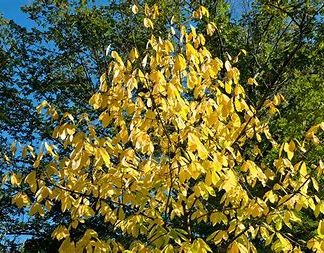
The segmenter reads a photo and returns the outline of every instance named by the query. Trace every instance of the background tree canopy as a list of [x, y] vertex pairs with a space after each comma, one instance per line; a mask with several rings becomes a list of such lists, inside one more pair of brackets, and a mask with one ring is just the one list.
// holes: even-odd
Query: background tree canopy
[[[105, 4], [98, 4], [94, 1], [35, 0], [22, 9], [35, 24], [32, 28], [23, 27], [0, 16], [0, 130], [0, 175], [4, 178], [13, 172], [24, 177], [30, 173], [35, 161], [34, 156], [23, 154], [33, 151], [37, 157], [38, 148], [43, 141], [56, 145], [58, 157], [68, 157], [74, 148], [67, 148], [63, 140], [52, 135], [52, 129], [73, 117], [84, 122], [79, 127], [88, 134], [85, 112], [99, 139], [108, 136], [112, 138], [119, 134], [120, 128], [113, 125], [102, 125], [98, 119], [102, 117], [102, 110], [93, 110], [88, 101], [99, 89], [102, 73], [108, 78], [109, 64], [117, 59], [110, 54], [115, 50], [122, 59], [127, 59], [129, 53], [135, 47], [142, 60], [152, 56], [147, 44], [153, 30], [143, 26], [144, 18], [150, 17], [154, 26], [154, 36], [163, 40], [171, 40], [176, 54], [181, 52], [180, 31], [175, 25], [174, 40], [169, 31], [173, 24], [184, 25], [190, 34], [190, 25], [196, 27], [196, 34], [201, 33], [206, 39], [205, 48], [224, 63], [228, 61], [240, 71], [240, 83], [244, 89], [246, 103], [257, 110], [256, 117], [263, 123], [268, 122], [273, 137], [279, 144], [292, 140], [300, 140], [311, 127], [324, 121], [323, 50], [323, 1], [243, 1], [240, 6], [232, 6], [226, 1], [158, 1], [158, 12], [153, 8], [155, 1], [144, 1], [136, 2], [139, 10], [134, 10], [133, 1], [109, 1]], [[9, 248], [26, 252], [57, 251], [62, 243], [51, 238], [52, 231], [59, 225], [69, 226], [71, 219], [69, 212], [63, 212], [62, 203], [53, 201], [51, 208], [44, 215], [28, 216], [29, 208], [16, 208], [11, 199], [24, 189], [32, 202], [37, 200], [26, 183], [19, 187], [8, 180], [4, 180], [0, 192], [0, 240], [3, 251]], [[315, 236], [322, 216], [322, 202], [315, 200], [316, 214], [305, 207], [293, 213], [304, 222], [287, 225], [294, 216], [277, 218], [276, 229], [287, 236], [280, 241], [306, 250], [306, 242]], [[89, 227], [97, 232], [100, 238], [113, 239], [127, 249], [134, 240], [134, 235], [126, 233], [112, 223], [104, 223], [101, 215], [93, 215], [75, 228], [70, 238], [81, 238]], [[256, 164], [265, 164], [271, 167], [274, 160], [278, 158], [279, 149], [274, 149], [269, 141], [259, 142], [253, 139], [236, 148], [245, 160], [251, 160]], [[192, 225], [192, 242], [198, 238], [206, 239], [215, 229], [213, 220], [197, 220]], [[295, 156], [294, 165], [300, 157], [307, 165], [318, 164], [324, 153], [322, 145], [318, 145], [306, 152]], [[214, 197], [209, 191], [207, 200], [201, 195], [201, 202], [208, 212], [220, 208], [218, 193]], [[170, 218], [166, 211], [162, 219], [171, 227], [187, 229], [186, 221], [181, 215]], [[261, 252], [274, 250], [272, 242], [266, 246], [263, 239], [255, 239], [252, 244]], [[260, 186], [247, 186], [253, 196], [264, 197], [264, 188]], [[307, 196], [316, 195], [319, 199], [323, 199], [322, 189], [308, 188]], [[132, 96], [146, 96], [149, 92], [145, 87], [139, 86]], [[193, 92], [186, 90], [185, 100], [191, 102], [199, 100]], [[226, 80], [229, 69], [223, 68], [218, 73], [217, 80]], [[47, 114], [38, 114], [37, 111], [44, 112], [41, 107], [36, 107], [44, 100], [48, 101]], [[164, 135], [175, 130], [171, 121], [160, 134]], [[225, 242], [211, 249], [222, 251], [231, 245]], [[187, 182], [190, 189], [196, 185], [195, 177]], [[320, 142], [321, 134], [311, 137], [314, 143]], [[154, 146], [156, 152], [164, 153], [163, 146]], [[41, 163], [50, 163], [53, 158], [45, 156]], [[125, 213], [126, 217], [136, 211], [121, 208]], [[124, 143], [123, 149], [134, 148], [131, 143]], [[205, 6], [210, 15], [203, 14], [200, 6]], [[239, 232], [230, 238], [232, 243], [240, 236]], [[139, 68], [142, 63], [134, 58], [133, 64]], [[276, 182], [282, 182], [283, 178], [278, 177], [271, 184], [272, 188]], [[197, 42], [196, 49], [203, 48], [203, 42]], [[272, 101], [268, 108], [264, 108], [265, 101]], [[224, 230], [225, 224], [220, 224], [217, 230]], [[321, 185], [323, 177], [318, 177], [316, 182]], [[150, 239], [142, 235], [142, 243]], [[280, 199], [272, 201], [274, 207]], [[292, 195], [296, 190], [287, 189]], [[191, 17], [196, 10], [196, 19]], [[92, 105], [96, 105], [96, 100], [92, 99]], [[177, 198], [171, 194], [168, 199]], [[196, 126], [203, 123], [198, 120]], [[210, 99], [217, 99], [210, 94]], [[109, 45], [110, 51], [105, 53]]]

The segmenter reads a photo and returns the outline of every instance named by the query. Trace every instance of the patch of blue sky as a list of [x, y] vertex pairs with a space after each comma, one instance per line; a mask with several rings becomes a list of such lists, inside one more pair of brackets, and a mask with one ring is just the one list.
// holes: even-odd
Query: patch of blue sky
[[0, 12], [6, 19], [15, 21], [17, 23], [22, 26], [29, 28], [33, 26], [35, 26], [34, 25], [33, 21], [28, 18], [28, 15], [23, 12], [20, 8], [24, 5], [30, 4], [33, 0], [0, 0]]

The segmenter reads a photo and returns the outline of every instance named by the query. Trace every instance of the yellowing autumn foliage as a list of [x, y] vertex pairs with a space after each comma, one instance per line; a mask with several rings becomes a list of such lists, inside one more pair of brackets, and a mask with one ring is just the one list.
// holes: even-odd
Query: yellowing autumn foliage
[[[277, 108], [279, 95], [256, 109], [247, 99], [243, 85], [256, 83], [254, 79], [240, 80], [240, 72], [230, 60], [224, 62], [210, 53], [205, 46], [205, 37], [195, 29], [179, 25], [177, 33], [168, 39], [156, 37], [153, 32], [147, 44], [147, 51], [142, 54], [135, 48], [127, 55], [113, 51], [108, 69], [101, 79], [100, 90], [90, 98], [90, 105], [100, 112], [99, 121], [105, 131], [96, 131], [98, 122], [89, 120], [89, 116], [84, 114], [77, 120], [67, 113], [58, 119], [54, 108], [44, 102], [40, 108], [45, 107], [58, 123], [52, 136], [63, 144], [69, 155], [62, 156], [52, 144], [46, 143], [43, 150], [36, 153], [34, 166], [22, 181], [15, 174], [10, 178], [14, 186], [25, 184], [30, 189], [17, 194], [12, 201], [20, 207], [30, 206], [30, 215], [43, 215], [56, 203], [60, 203], [61, 211], [70, 215], [71, 223], [67, 226], [61, 225], [54, 230], [51, 237], [62, 242], [59, 252], [209, 252], [220, 250], [231, 252], [257, 252], [256, 244], [268, 245], [275, 252], [300, 252], [306, 248], [321, 253], [324, 249], [324, 220], [319, 220], [312, 239], [307, 242], [296, 241], [289, 236], [289, 231], [295, 223], [302, 223], [298, 212], [303, 209], [318, 217], [324, 215], [324, 203], [319, 191], [318, 179], [322, 177], [324, 164], [309, 164], [303, 161], [303, 153], [312, 146], [311, 142], [319, 143], [315, 133], [324, 127], [322, 123], [310, 130], [302, 142], [292, 141], [279, 145], [271, 136], [267, 123], [258, 118], [259, 111]], [[79, 238], [73, 237], [73, 231], [88, 219], [95, 216], [100, 217], [102, 221], [113, 226], [116, 231], [134, 238], [127, 249], [116, 239], [103, 239], [91, 227]], [[279, 156], [267, 164], [261, 160], [265, 147], [279, 150]], [[192, 16], [200, 19], [209, 15], [207, 8], [200, 7]], [[152, 20], [145, 16], [142, 24], [150, 31], [155, 27]], [[215, 24], [208, 24], [208, 33], [212, 33], [216, 28]], [[142, 9], [134, 5], [131, 10], [136, 14]], [[252, 150], [246, 150], [250, 144], [254, 146]]]

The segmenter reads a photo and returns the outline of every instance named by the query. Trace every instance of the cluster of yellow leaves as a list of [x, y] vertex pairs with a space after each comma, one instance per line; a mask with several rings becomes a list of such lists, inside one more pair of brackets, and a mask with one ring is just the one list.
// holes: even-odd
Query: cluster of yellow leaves
[[[256, 252], [256, 247], [252, 243], [254, 239], [271, 246], [272, 251], [301, 251], [299, 244], [295, 244], [281, 231], [284, 225], [289, 229], [292, 222], [301, 222], [297, 212], [302, 209], [312, 209], [316, 216], [324, 213], [324, 201], [318, 197], [310, 195], [310, 183], [315, 191], [320, 191], [316, 178], [322, 175], [324, 167], [323, 162], [314, 168], [301, 161], [294, 160], [296, 152], [303, 152], [303, 145], [293, 141], [281, 145], [286, 155], [282, 155], [271, 164], [261, 164], [257, 158], [263, 155], [258, 143], [273, 141], [267, 125], [258, 119], [256, 109], [247, 102], [244, 89], [240, 82], [240, 73], [234, 62], [224, 62], [212, 56], [205, 46], [205, 38], [192, 27], [181, 27], [180, 31], [183, 47], [175, 51], [177, 39], [166, 40], [152, 35], [148, 42], [147, 53], [142, 58], [135, 47], [127, 56], [121, 56], [115, 50], [111, 54], [113, 60], [101, 79], [100, 91], [91, 97], [90, 104], [101, 113], [99, 117], [103, 127], [109, 129], [109, 136], [98, 135], [85, 114], [76, 124], [72, 115], [65, 114], [54, 131], [53, 137], [61, 141], [70, 153], [60, 158], [52, 145], [45, 144], [46, 153], [52, 157], [52, 162], [46, 164], [42, 163], [43, 152], [39, 152], [31, 172], [24, 179], [35, 199], [33, 204], [26, 193], [19, 192], [13, 200], [20, 208], [31, 204], [30, 215], [42, 215], [57, 202], [61, 204], [61, 211], [70, 213], [72, 223], [65, 226], [61, 225], [52, 233], [52, 237], [63, 241], [59, 252], [116, 252], [120, 251], [131, 252], [212, 252], [212, 248], [227, 248], [229, 252]], [[124, 249], [122, 244], [116, 240], [102, 240], [95, 231], [88, 229], [82, 238], [74, 242], [70, 232], [92, 216], [100, 216], [104, 222], [113, 226], [115, 230], [132, 237], [133, 241], [128, 249]], [[154, 29], [152, 21], [158, 14], [158, 8], [145, 6], [144, 27]], [[319, 221], [318, 236], [307, 243], [309, 248], [319, 251], [323, 244], [323, 222]], [[208, 235], [204, 237], [194, 230], [200, 224], [209, 224]], [[201, 7], [193, 14], [198, 18], [209, 15], [207, 8]], [[19, 187], [23, 179], [14, 174], [11, 178], [12, 185]], [[251, 154], [244, 153], [244, 149], [251, 140], [256, 143]], [[316, 131], [323, 125], [319, 125], [309, 131], [307, 138], [314, 140]], [[278, 96], [268, 102], [269, 106], [276, 106], [283, 97]], [[135, 15], [140, 9], [135, 5], [131, 9]], [[56, 119], [56, 114], [50, 106], [50, 114]], [[210, 33], [217, 27], [210, 24]], [[43, 103], [38, 110], [49, 105]], [[256, 82], [248, 79], [249, 85]]]
[[[160, 14], [159, 8], [157, 4], [150, 6], [147, 4], [145, 4], [144, 7], [144, 11], [145, 17], [143, 21], [144, 27], [147, 28], [154, 29], [154, 26], [152, 20], [156, 19]], [[139, 6], [137, 4], [133, 4], [131, 8], [132, 11], [134, 15], [138, 14], [139, 10]]]
[[[277, 95], [275, 95], [272, 100], [267, 100], [264, 105], [264, 107], [268, 109], [271, 115], [275, 114], [276, 113], [280, 111], [277, 109], [277, 105], [278, 106], [285, 101], [283, 95], [279, 94]], [[257, 84], [254, 78], [253, 80], [251, 77], [248, 81], [248, 83], [252, 85], [253, 84]], [[252, 79], [252, 81], [250, 80]]]
[[203, 6], [200, 6], [198, 9], [193, 12], [193, 17], [200, 19], [202, 19], [204, 16], [208, 18], [209, 16], [209, 12], [207, 8]]

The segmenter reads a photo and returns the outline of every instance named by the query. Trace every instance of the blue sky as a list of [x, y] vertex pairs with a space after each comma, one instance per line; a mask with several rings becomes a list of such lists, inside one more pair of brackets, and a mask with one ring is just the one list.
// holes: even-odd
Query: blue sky
[[[29, 27], [33, 26], [33, 22], [32, 21], [28, 19], [28, 15], [24, 14], [20, 9], [21, 6], [30, 4], [34, 1], [32, 0], [0, 0], [0, 13], [7, 19], [11, 19], [13, 20], [20, 25], [27, 27]], [[108, 3], [109, 0], [96, 0], [97, 5], [98, 4], [103, 4]]]
[[21, 25], [28, 26], [32, 26], [32, 21], [28, 20], [28, 16], [21, 11], [20, 8], [22, 6], [28, 4], [32, 2], [31, 0], [0, 0], [0, 11], [6, 19], [12, 19], [16, 22]]

